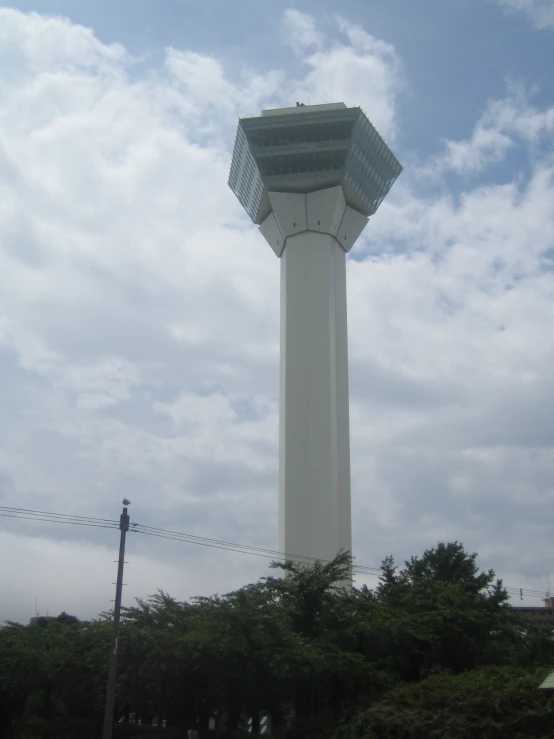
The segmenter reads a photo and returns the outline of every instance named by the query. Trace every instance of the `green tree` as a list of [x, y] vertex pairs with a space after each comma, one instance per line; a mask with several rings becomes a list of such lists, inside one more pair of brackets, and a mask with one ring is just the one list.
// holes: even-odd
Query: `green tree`
[[[0, 628], [0, 703], [5, 734], [9, 736], [10, 728], [17, 719], [34, 716], [50, 722], [56, 717], [78, 717], [95, 721], [99, 719], [102, 702], [97, 666], [92, 658], [98, 641], [97, 627], [64, 616], [55, 621], [26, 626], [10, 623]], [[109, 642], [102, 643], [102, 652], [107, 652]]]
[[361, 713], [339, 731], [337, 739], [546, 739], [554, 735], [554, 719], [552, 699], [539, 691], [538, 686], [546, 673], [544, 669], [527, 671], [512, 667], [489, 667], [474, 671], [468, 671], [458, 676], [433, 676], [417, 684], [404, 684], [390, 691], [385, 698]]
[[468, 554], [459, 542], [441, 543], [435, 548], [425, 551], [422, 557], [411, 557], [403, 569], [397, 570], [391, 556], [383, 562], [381, 579], [377, 591], [378, 598], [396, 631], [400, 628], [411, 636], [411, 643], [401, 645], [408, 653], [403, 666], [399, 666], [399, 677], [410, 681], [419, 680], [436, 671], [447, 670], [458, 672], [487, 664], [515, 639], [506, 613], [508, 596], [500, 581], [495, 581], [495, 572], [479, 572], [476, 554]]
[[330, 719], [337, 719], [355, 695], [368, 686], [379, 683], [381, 678], [371, 662], [359, 651], [357, 637], [350, 621], [360, 615], [353, 607], [353, 594], [349, 587], [344, 586], [350, 579], [352, 561], [349, 553], [341, 553], [331, 563], [316, 563], [310, 567], [290, 563], [273, 565], [285, 572], [285, 577], [265, 578], [265, 585], [271, 596], [280, 607], [289, 632], [288, 649], [280, 654], [276, 664], [282, 683], [288, 687], [290, 703], [298, 720], [303, 720], [318, 714]]
[[[347, 716], [357, 716], [346, 729], [371, 737], [409, 737], [410, 714], [418, 731], [438, 732], [450, 725], [451, 733], [428, 735], [445, 738], [475, 728], [471, 720], [472, 704], [476, 716], [483, 714], [489, 701], [495, 718], [482, 736], [502, 736], [496, 709], [531, 688], [530, 667], [554, 663], [554, 643], [551, 630], [541, 629], [510, 614], [505, 590], [492, 571], [480, 572], [476, 555], [467, 553], [459, 542], [441, 543], [397, 568], [392, 557], [384, 559], [380, 582], [375, 591], [345, 587], [353, 565], [348, 554], [340, 554], [333, 562], [302, 566], [290, 562], [273, 566], [282, 572], [227, 594], [180, 602], [162, 592], [125, 610], [120, 630], [116, 716], [133, 712], [148, 724], [155, 715], [182, 730], [195, 725], [206, 731], [209, 717], [216, 716], [220, 730], [236, 731], [241, 716], [252, 716], [254, 731], [261, 712], [270, 712], [276, 733], [282, 733], [286, 717], [295, 716], [288, 734], [305, 738], [326, 733]], [[54, 621], [31, 626], [8, 624], [0, 628], [0, 736], [8, 736], [16, 721], [26, 721], [25, 735], [41, 738], [87, 736], [102, 722], [112, 622], [108, 613], [89, 624], [64, 613]], [[545, 705], [528, 700], [531, 713], [537, 712], [536, 729], [542, 731]], [[442, 680], [464, 708], [456, 712], [447, 692], [439, 692]], [[70, 728], [78, 718], [89, 722], [89, 727]], [[393, 715], [396, 702], [402, 707], [397, 721]], [[521, 729], [517, 715], [514, 731]], [[435, 708], [440, 718], [433, 724]]]

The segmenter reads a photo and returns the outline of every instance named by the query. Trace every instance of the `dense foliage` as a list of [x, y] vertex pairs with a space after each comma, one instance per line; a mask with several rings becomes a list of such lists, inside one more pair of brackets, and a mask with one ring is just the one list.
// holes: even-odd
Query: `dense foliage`
[[391, 690], [385, 697], [360, 714], [340, 732], [341, 739], [352, 739], [356, 737], [398, 739], [515, 739], [519, 737], [532, 737], [536, 739], [546, 739], [554, 736], [554, 722], [551, 703], [536, 689], [546, 674], [544, 669], [528, 671], [513, 667], [489, 667], [476, 671], [470, 671], [457, 675], [436, 675], [417, 683], [405, 683]]
[[[121, 632], [116, 714], [140, 716], [144, 725], [165, 719], [169, 728], [158, 731], [169, 739], [174, 730], [197, 726], [205, 736], [210, 718], [216, 716], [218, 732], [237, 731], [248, 716], [257, 732], [261, 716], [270, 716], [273, 734], [308, 737], [318, 735], [372, 739], [539, 737], [554, 734], [551, 701], [536, 688], [549, 667], [554, 669], [554, 643], [551, 632], [520, 621], [509, 613], [506, 593], [492, 572], [480, 572], [475, 558], [456, 542], [438, 546], [396, 568], [391, 557], [384, 561], [378, 588], [344, 590], [334, 584], [347, 579], [351, 564], [347, 555], [340, 555], [334, 562], [306, 568], [292, 564], [278, 565], [286, 576], [270, 577], [226, 595], [180, 602], [161, 592], [125, 611]], [[56, 621], [30, 626], [9, 623], [0, 628], [0, 736], [56, 737], [95, 737], [102, 720], [111, 624], [108, 617], [85, 623], [63, 614]], [[152, 736], [156, 730], [120, 725], [119, 736]]]

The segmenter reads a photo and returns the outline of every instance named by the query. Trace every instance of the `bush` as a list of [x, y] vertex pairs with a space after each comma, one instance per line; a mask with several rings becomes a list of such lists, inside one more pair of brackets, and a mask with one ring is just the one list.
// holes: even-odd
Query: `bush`
[[554, 736], [554, 719], [552, 698], [537, 688], [548, 672], [543, 669], [528, 671], [519, 668], [503, 667], [469, 671], [458, 676], [438, 675], [415, 684], [401, 686], [388, 693], [385, 698], [361, 713], [338, 732], [339, 739], [545, 739]]

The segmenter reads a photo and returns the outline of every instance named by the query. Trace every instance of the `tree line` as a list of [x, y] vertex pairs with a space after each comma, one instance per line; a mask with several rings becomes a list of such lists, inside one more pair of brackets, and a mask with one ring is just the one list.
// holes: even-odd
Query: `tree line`
[[[116, 717], [135, 714], [143, 725], [117, 724], [115, 736], [182, 736], [185, 729], [198, 728], [201, 737], [237, 732], [248, 723], [255, 734], [267, 720], [272, 735], [301, 739], [324, 736], [333, 739], [501, 739], [554, 736], [553, 701], [537, 687], [554, 665], [553, 631], [524, 622], [510, 612], [507, 593], [493, 571], [479, 571], [476, 555], [467, 553], [459, 542], [442, 543], [397, 567], [391, 556], [383, 561], [378, 587], [346, 590], [335, 585], [348, 579], [352, 560], [342, 553], [331, 563], [307, 567], [289, 563], [272, 565], [281, 572], [229, 593], [180, 602], [162, 591], [124, 611], [120, 634]], [[109, 613], [87, 623], [62, 613], [55, 621], [24, 625], [9, 622], [0, 627], [0, 736], [33, 739], [93, 739], [99, 735], [104, 707], [111, 625]], [[148, 728], [157, 720], [169, 728]]]

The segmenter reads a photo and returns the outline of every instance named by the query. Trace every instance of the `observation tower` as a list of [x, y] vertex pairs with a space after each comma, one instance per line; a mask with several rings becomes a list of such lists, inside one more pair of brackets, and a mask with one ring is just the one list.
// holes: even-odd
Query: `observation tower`
[[349, 108], [343, 103], [306, 106], [298, 103], [294, 107], [262, 111], [261, 117], [240, 118], [228, 184], [281, 262], [280, 468], [279, 475], [279, 550], [292, 559], [332, 560], [340, 550], [352, 552], [351, 519], [346, 275], [346, 256], [401, 172], [401, 165], [359, 106]]

